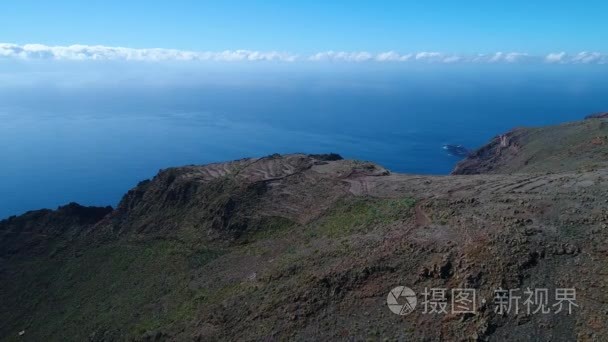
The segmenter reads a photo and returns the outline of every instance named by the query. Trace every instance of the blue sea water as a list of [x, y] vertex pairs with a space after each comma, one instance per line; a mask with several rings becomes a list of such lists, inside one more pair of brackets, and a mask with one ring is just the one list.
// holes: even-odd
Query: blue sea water
[[284, 69], [259, 72], [250, 70], [189, 72], [185, 70], [158, 73], [158, 78], [142, 72], [108, 82], [103, 73], [81, 80], [75, 75], [44, 73], [4, 72], [0, 89], [0, 218], [39, 208], [53, 208], [71, 201], [89, 205], [116, 205], [122, 195], [139, 181], [154, 176], [159, 169], [188, 164], [198, 164], [279, 153], [303, 152], [310, 153], [337, 152], [345, 157], [373, 161], [397, 172], [433, 174], [447, 174], [458, 160], [441, 149], [444, 143], [460, 144], [473, 148], [483, 144], [496, 135], [514, 127], [552, 124], [579, 119], [588, 114], [608, 110], [608, 79], [605, 71], [595, 68], [573, 67], [535, 69], [531, 67], [474, 69], [359, 69], [353, 68], [291, 71]]

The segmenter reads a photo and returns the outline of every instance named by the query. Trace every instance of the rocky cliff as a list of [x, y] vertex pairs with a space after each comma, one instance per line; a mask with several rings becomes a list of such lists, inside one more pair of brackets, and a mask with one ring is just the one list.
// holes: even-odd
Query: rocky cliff
[[[606, 129], [603, 119], [590, 120], [551, 128], [515, 130], [491, 142], [457, 167], [455, 173], [476, 175], [430, 176], [395, 174], [373, 163], [344, 160], [335, 155], [279, 155], [200, 166], [190, 166], [167, 169], [129, 191], [116, 209], [80, 207], [74, 204], [51, 211], [34, 212], [0, 222], [0, 337], [4, 340], [110, 341], [119, 340], [157, 341], [264, 340], [458, 340], [469, 341], [578, 340], [601, 341], [607, 336], [608, 290], [608, 171], [603, 143], [594, 143]], [[576, 288], [576, 306], [572, 312], [526, 314], [522, 298], [519, 312], [499, 313], [493, 303], [497, 289], [528, 289]], [[453, 289], [466, 288], [475, 291], [477, 300], [474, 312], [424, 313], [423, 291], [433, 289], [447, 289], [445, 301], [451, 304]], [[408, 315], [394, 314], [387, 305], [387, 295], [396, 286], [407, 286], [418, 293], [418, 306]]]
[[493, 139], [486, 145], [475, 151], [467, 158], [456, 165], [452, 174], [479, 174], [532, 173], [574, 171], [578, 170], [583, 171], [608, 167], [608, 121], [605, 114], [591, 115], [586, 120], [554, 126], [531, 128], [519, 128], [498, 136]]

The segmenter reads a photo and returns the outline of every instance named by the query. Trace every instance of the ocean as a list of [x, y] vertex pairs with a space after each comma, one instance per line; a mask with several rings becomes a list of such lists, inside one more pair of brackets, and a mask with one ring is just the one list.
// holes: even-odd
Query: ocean
[[0, 218], [34, 209], [51, 208], [73, 201], [86, 205], [116, 205], [123, 194], [141, 180], [153, 177], [159, 169], [189, 164], [200, 164], [280, 153], [339, 153], [344, 157], [376, 162], [395, 172], [447, 175], [459, 158], [445, 154], [442, 144], [461, 144], [469, 148], [479, 147], [496, 135], [518, 126], [538, 126], [580, 119], [590, 113], [608, 110], [608, 79], [605, 71], [580, 66], [526, 67], [445, 67], [415, 69], [393, 68], [325, 68], [293, 70], [286, 68], [255, 70], [209, 70], [190, 72], [181, 68], [159, 71], [140, 70], [131, 74], [120, 72], [109, 73], [112, 80], [105, 79], [106, 73], [89, 73], [81, 80], [76, 73], [26, 72], [22, 68], [0, 76]]

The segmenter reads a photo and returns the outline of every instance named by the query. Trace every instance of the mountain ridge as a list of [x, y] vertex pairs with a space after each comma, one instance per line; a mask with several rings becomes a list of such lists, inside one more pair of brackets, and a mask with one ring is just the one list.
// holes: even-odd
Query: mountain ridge
[[[503, 340], [597, 340], [608, 332], [604, 314], [608, 312], [606, 247], [608, 240], [608, 183], [608, 170], [600, 159], [589, 167], [589, 155], [602, 156], [604, 145], [593, 145], [572, 158], [575, 162], [556, 170], [547, 150], [535, 148], [534, 139], [546, 142], [547, 131], [532, 134], [527, 129], [510, 134], [509, 149], [495, 150], [502, 144], [500, 138], [481, 148], [474, 158], [484, 159], [460, 163], [480, 174], [441, 176], [395, 174], [371, 162], [344, 160], [337, 155], [275, 155], [200, 166], [187, 166], [162, 170], [152, 179], [141, 182], [124, 196], [117, 208], [85, 208], [73, 203], [56, 211], [39, 211], [0, 221], [0, 248], [0, 273], [0, 300], [5, 306], [0, 312], [0, 336], [1, 340], [42, 339], [69, 341], [251, 340], [270, 339], [364, 340], [373, 339], [496, 341]], [[489, 301], [472, 314], [427, 315], [418, 309], [405, 317], [393, 314], [386, 306], [386, 295], [396, 286], [409, 286], [420, 294], [424, 288], [470, 288]], [[498, 315], [490, 305], [495, 288], [576, 287], [579, 297], [574, 315]], [[554, 127], [553, 131], [572, 138], [562, 148], [571, 149], [570, 141], [580, 142], [604, 130], [604, 119], [592, 119], [588, 122]], [[59, 232], [53, 240], [15, 239], [14, 227], [38, 227], [39, 231]], [[523, 172], [513, 172], [505, 165], [511, 160], [518, 161], [534, 154]], [[485, 173], [490, 161], [497, 165]]]

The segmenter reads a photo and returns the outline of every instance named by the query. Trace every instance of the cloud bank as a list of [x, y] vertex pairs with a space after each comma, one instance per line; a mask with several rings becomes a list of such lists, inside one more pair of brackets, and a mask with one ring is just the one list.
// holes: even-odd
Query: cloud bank
[[68, 60], [132, 61], [221, 61], [231, 62], [238, 61], [280, 61], [291, 62], [296, 60], [297, 56], [292, 54], [273, 51], [269, 52], [264, 52], [245, 50], [239, 50], [215, 52], [197, 52], [180, 50], [156, 48], [152, 49], [139, 49], [120, 47], [110, 47], [98, 45], [91, 46], [87, 45], [55, 46], [50, 46], [39, 44], [27, 44], [23, 45], [0, 43], [0, 58], [35, 59]]
[[157, 48], [149, 49], [141, 49], [95, 45], [50, 46], [39, 44], [27, 44], [23, 45], [0, 43], [0, 59], [41, 60], [94, 61], [136, 61], [151, 62], [174, 61], [249, 62], [261, 61], [280, 62], [337, 62], [360, 63], [368, 62], [385, 63], [440, 63], [444, 64], [461, 63], [502, 63], [506, 64], [521, 63], [574, 64], [608, 64], [608, 54], [596, 52], [582, 52], [574, 54], [569, 54], [565, 52], [555, 52], [544, 55], [535, 55], [519, 52], [499, 52], [488, 54], [465, 55], [436, 52], [415, 52], [403, 54], [393, 51], [375, 53], [364, 51], [349, 52], [341, 51], [325, 51], [303, 56], [286, 52], [271, 51], [229, 50], [216, 52], [208, 51], [189, 51]]

